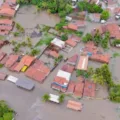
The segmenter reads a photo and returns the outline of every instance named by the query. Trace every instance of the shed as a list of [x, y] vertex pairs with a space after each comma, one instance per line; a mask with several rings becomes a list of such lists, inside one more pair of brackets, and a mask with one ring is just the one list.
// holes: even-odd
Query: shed
[[70, 100], [69, 99], [67, 106], [67, 108], [73, 109], [74, 110], [81, 111], [82, 109], [82, 104], [78, 102]]
[[48, 95], [50, 96], [49, 100], [56, 103], [59, 103], [59, 96], [58, 95], [50, 94]]
[[34, 82], [33, 82], [30, 80], [18, 80], [16, 83], [17, 86], [28, 90], [32, 90], [34, 87], [35, 86]]
[[52, 44], [62, 49], [63, 48], [65, 47], [65, 42], [57, 38], [55, 38], [51, 41], [51, 45]]

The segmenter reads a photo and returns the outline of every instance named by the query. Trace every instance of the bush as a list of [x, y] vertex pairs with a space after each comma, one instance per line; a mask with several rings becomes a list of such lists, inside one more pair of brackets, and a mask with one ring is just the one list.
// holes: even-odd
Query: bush
[[69, 37], [65, 34], [61, 36], [61, 40], [66, 41], [68, 38]]
[[0, 68], [3, 68], [4, 65], [2, 64], [0, 64]]
[[119, 45], [120, 44], [120, 40], [118, 39], [117, 39], [113, 41], [112, 44], [114, 46]]
[[107, 20], [109, 17], [110, 16], [109, 12], [110, 11], [104, 10], [101, 15], [101, 19], [103, 20]]
[[15, 32], [12, 34], [16, 37], [20, 35], [20, 33], [19, 32]]
[[120, 102], [120, 85], [116, 85], [112, 87], [111, 88], [109, 92], [109, 99], [114, 102]]
[[91, 39], [93, 39], [91, 34], [87, 33], [82, 39], [82, 41], [86, 43], [86, 42], [91, 41], [93, 40]]
[[18, 23], [16, 23], [16, 27], [19, 32], [24, 32], [24, 28]]
[[41, 51], [37, 49], [33, 49], [30, 54], [32, 56], [38, 55], [40, 52]]

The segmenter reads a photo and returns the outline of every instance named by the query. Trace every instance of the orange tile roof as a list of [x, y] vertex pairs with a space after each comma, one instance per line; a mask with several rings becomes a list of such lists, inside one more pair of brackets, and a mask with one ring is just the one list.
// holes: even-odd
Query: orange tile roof
[[15, 14], [15, 10], [10, 7], [7, 3], [4, 3], [0, 8], [0, 15], [4, 16], [13, 17]]
[[4, 30], [11, 31], [12, 30], [12, 26], [2, 25], [0, 25], [0, 30]]
[[88, 56], [80, 56], [80, 57], [77, 67], [78, 70], [87, 70], [88, 64]]
[[55, 51], [51, 50], [47, 50], [46, 52], [45, 50], [45, 54], [48, 55], [53, 56], [51, 57], [58, 58], [59, 56], [59, 54]]
[[35, 57], [27, 55], [25, 55], [21, 60], [22, 63], [24, 63], [24, 65], [28, 66], [32, 65], [31, 64], [35, 59]]
[[0, 24], [8, 25], [12, 25], [13, 21], [14, 20], [8, 19], [0, 19]]
[[72, 24], [68, 24], [67, 28], [68, 26], [68, 29], [74, 30], [78, 30], [78, 27], [76, 25]]
[[83, 93], [84, 83], [82, 82], [80, 82], [76, 84], [74, 92], [74, 95], [78, 97], [82, 97]]
[[83, 91], [83, 96], [91, 97], [95, 97], [95, 84], [91, 82], [87, 81], [85, 81], [84, 92]]
[[71, 39], [69, 39], [65, 41], [65, 43], [73, 47], [74, 47], [78, 44], [76, 42]]

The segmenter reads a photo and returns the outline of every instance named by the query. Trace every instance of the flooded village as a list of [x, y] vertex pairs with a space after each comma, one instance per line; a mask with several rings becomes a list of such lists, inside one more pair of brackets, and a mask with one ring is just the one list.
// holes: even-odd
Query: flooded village
[[[45, 0], [41, 1], [38, 5], [32, 3], [25, 3], [20, 0], [7, 0], [3, 1], [1, 0], [0, 5], [0, 109], [0, 119], [3, 120], [24, 120], [59, 120], [63, 119], [76, 120], [82, 119], [83, 120], [120, 120], [120, 75], [119, 73], [120, 67], [119, 63], [120, 59], [120, 5], [119, 0], [87, 0], [89, 1], [70, 0], [64, 7], [68, 6], [67, 13], [64, 14], [57, 12], [53, 14], [51, 8], [47, 9], [48, 5]], [[2, 112], [3, 100], [11, 109], [7, 109], [7, 113]], [[59, 6], [63, 3], [60, 1]]]

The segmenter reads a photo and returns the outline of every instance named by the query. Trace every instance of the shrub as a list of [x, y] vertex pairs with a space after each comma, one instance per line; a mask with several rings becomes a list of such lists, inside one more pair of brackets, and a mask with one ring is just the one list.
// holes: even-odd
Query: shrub
[[61, 40], [66, 41], [68, 38], [69, 37], [65, 34], [61, 36]]
[[110, 16], [109, 12], [110, 11], [104, 10], [101, 15], [101, 19], [103, 20], [107, 20], [109, 17]]
[[15, 32], [12, 34], [16, 37], [20, 35], [20, 33], [19, 32]]

